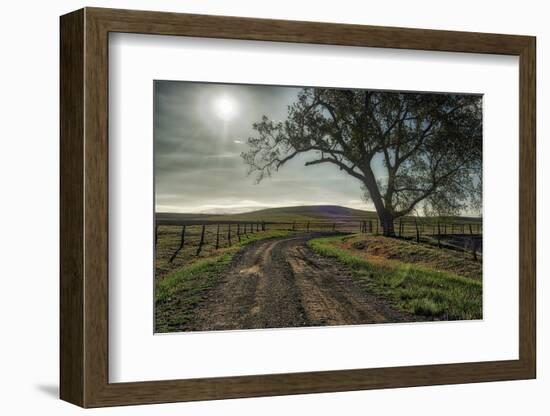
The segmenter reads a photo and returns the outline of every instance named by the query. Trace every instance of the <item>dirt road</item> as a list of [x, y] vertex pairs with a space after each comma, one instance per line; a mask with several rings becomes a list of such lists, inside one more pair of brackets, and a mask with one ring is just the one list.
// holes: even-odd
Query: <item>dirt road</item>
[[349, 271], [322, 258], [307, 247], [306, 241], [320, 234], [309, 233], [298, 236], [260, 241], [248, 245], [234, 258], [229, 272], [225, 274], [218, 285], [211, 290], [206, 300], [198, 306], [190, 323], [186, 326], [185, 330], [215, 330], [340, 325], [408, 321], [412, 318], [392, 309], [388, 303], [367, 293], [352, 280]]

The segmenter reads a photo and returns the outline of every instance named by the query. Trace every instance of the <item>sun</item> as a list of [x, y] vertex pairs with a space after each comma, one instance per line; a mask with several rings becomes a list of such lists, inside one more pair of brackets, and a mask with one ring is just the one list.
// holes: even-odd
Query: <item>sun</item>
[[217, 98], [214, 102], [214, 107], [216, 115], [224, 121], [228, 121], [234, 118], [237, 109], [236, 104], [234, 100], [227, 96], [222, 96]]

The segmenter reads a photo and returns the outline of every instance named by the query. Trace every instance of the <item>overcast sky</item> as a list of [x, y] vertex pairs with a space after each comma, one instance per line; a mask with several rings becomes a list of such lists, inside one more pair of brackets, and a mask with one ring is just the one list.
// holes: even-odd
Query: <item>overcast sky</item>
[[195, 83], [176, 81], [155, 81], [155, 164], [156, 212], [219, 213], [242, 212], [271, 207], [324, 204], [338, 205], [362, 209], [373, 209], [362, 200], [362, 193], [359, 181], [340, 171], [333, 165], [304, 166], [314, 155], [301, 154], [283, 166], [279, 172], [257, 184], [254, 176], [247, 176], [247, 167], [239, 154], [247, 150], [246, 139], [256, 134], [251, 125], [265, 115], [274, 120], [285, 120], [287, 112], [287, 106], [295, 101], [299, 89], [290, 87]]

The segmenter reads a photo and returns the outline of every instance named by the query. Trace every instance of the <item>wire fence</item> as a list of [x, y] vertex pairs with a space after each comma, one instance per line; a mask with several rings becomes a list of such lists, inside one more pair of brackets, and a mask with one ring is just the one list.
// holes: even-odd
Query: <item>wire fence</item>
[[[179, 256], [196, 257], [202, 253], [216, 251], [250, 239], [254, 234], [280, 230], [310, 233], [314, 232], [327, 233], [355, 233], [375, 235], [383, 234], [382, 225], [378, 219], [368, 218], [368, 219], [329, 221], [293, 221], [289, 222], [277, 221], [186, 221], [158, 222], [155, 231], [155, 242], [157, 253], [157, 258], [162, 258], [172, 264]], [[481, 220], [446, 221], [423, 217], [398, 219], [394, 223], [395, 237], [431, 244], [438, 247], [462, 251], [468, 253], [477, 261], [482, 255], [482, 234], [483, 230]]]

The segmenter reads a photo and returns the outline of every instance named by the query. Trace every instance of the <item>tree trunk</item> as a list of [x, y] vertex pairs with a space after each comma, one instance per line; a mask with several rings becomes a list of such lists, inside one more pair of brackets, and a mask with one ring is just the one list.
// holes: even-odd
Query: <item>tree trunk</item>
[[379, 215], [383, 233], [384, 236], [393, 237], [395, 237], [394, 222], [394, 216], [389, 213], [386, 212], [381, 215]]
[[394, 237], [395, 233], [393, 221], [395, 220], [393, 213], [388, 210], [385, 205], [373, 172], [369, 164], [363, 168], [365, 176], [364, 184], [368, 191], [377, 212], [382, 228], [383, 235], [386, 236]]

